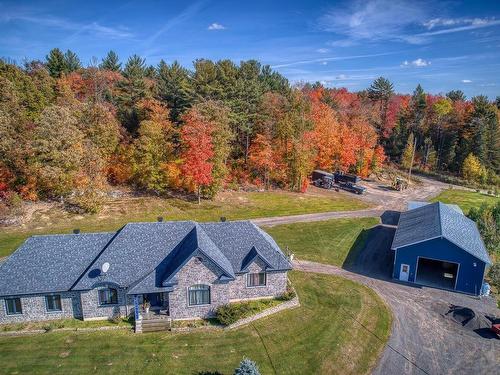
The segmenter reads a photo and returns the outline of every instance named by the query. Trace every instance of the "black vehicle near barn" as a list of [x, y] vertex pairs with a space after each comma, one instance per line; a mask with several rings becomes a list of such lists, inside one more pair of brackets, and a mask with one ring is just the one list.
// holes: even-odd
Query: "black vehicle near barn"
[[321, 170], [314, 170], [311, 177], [312, 182], [315, 186], [327, 189], [338, 188], [351, 192], [358, 194], [363, 194], [366, 189], [365, 187], [356, 184], [362, 179], [359, 176], [351, 174], [346, 174], [338, 171], [333, 173], [328, 172]]

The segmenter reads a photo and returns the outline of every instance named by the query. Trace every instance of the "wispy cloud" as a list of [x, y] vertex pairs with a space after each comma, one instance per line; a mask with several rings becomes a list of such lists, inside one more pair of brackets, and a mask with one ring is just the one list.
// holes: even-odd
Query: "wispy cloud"
[[403, 34], [406, 27], [416, 24], [422, 24], [424, 20], [428, 18], [427, 11], [423, 5], [417, 2], [404, 0], [400, 1], [382, 0], [372, 0], [368, 1], [356, 1], [352, 3], [346, 8], [340, 8], [336, 7], [319, 20], [320, 27], [324, 30], [345, 36], [345, 38], [331, 43], [346, 47], [362, 40], [371, 40], [400, 39]]
[[395, 54], [399, 52], [389, 52], [387, 53], [370, 54], [362, 55], [358, 55], [342, 56], [322, 58], [307, 60], [294, 61], [285, 63], [272, 65], [271, 68], [280, 68], [307, 64], [318, 63], [332, 61], [348, 60], [368, 58], [372, 57], [385, 56]]
[[462, 79], [461, 82], [466, 84], [471, 83], [472, 83], [472, 80], [468, 79]]
[[326, 48], [320, 48], [316, 50], [316, 52], [324, 54], [322, 53], [328, 53], [330, 50]]
[[496, 20], [493, 18], [435, 18], [422, 23], [429, 30], [438, 27], [445, 27], [461, 25], [467, 25], [480, 26], [487, 25], [491, 22]]
[[75, 32], [78, 33], [86, 33], [108, 38], [112, 39], [127, 38], [134, 36], [129, 30], [124, 27], [113, 27], [103, 25], [97, 22], [83, 23], [75, 22], [70, 20], [49, 15], [37, 14], [27, 11], [6, 11], [0, 18], [0, 22], [8, 23], [13, 22], [25, 22], [35, 24], [41, 26]]
[[494, 26], [496, 25], [500, 25], [500, 20], [492, 19], [487, 21], [483, 22], [472, 23], [468, 25], [442, 29], [434, 31], [430, 31], [422, 33], [416, 34], [417, 37], [426, 37], [439, 35], [459, 32], [473, 30], [481, 28]]
[[221, 24], [217, 23], [213, 23], [209, 25], [207, 29], [210, 30], [223, 30], [227, 28]]
[[425, 67], [431, 65], [431, 62], [423, 59], [422, 58], [418, 58], [418, 59], [411, 61], [406, 60], [402, 62], [400, 66], [403, 67]]
[[145, 45], [149, 46], [155, 42], [161, 35], [179, 25], [187, 21], [200, 12], [205, 2], [203, 0], [194, 3], [187, 7], [180, 13], [166, 21], [164, 25], [155, 32], [151, 37], [147, 39]]

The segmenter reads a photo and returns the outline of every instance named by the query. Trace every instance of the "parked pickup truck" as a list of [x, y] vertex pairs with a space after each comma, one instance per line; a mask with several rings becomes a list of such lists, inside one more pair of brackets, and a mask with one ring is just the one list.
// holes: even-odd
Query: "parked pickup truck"
[[340, 184], [339, 182], [339, 187], [344, 190], [352, 192], [358, 194], [362, 194], [365, 192], [366, 188], [349, 182], [341, 182]]

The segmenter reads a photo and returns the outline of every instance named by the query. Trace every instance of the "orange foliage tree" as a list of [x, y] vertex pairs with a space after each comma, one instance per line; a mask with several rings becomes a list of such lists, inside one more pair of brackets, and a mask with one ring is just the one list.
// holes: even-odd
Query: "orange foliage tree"
[[182, 118], [184, 124], [181, 131], [181, 142], [183, 146], [181, 170], [187, 180], [188, 188], [192, 191], [197, 191], [198, 203], [201, 201], [201, 187], [209, 185], [212, 181], [212, 172], [213, 164], [210, 160], [214, 154], [212, 142], [212, 124], [204, 119], [200, 113], [194, 109], [190, 109]]

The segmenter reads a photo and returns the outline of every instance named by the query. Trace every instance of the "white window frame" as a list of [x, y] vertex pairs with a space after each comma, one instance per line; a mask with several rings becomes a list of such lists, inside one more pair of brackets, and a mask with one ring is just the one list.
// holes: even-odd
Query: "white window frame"
[[[49, 295], [45, 295], [45, 300], [46, 312], [49, 313], [59, 313], [63, 312], [63, 308], [62, 297], [60, 294], [47, 294]], [[61, 308], [58, 310], [50, 310], [48, 304], [48, 298], [50, 298], [51, 297], [59, 297], [60, 305]]]
[[[22, 297], [10, 297], [8, 298], [4, 298], [4, 304], [6, 315], [13, 316], [19, 315], [23, 315]], [[18, 299], [21, 307], [21, 311], [20, 312], [10, 313], [8, 309], [7, 300], [15, 300]]]
[[[210, 306], [211, 304], [212, 295], [211, 290], [211, 286], [207, 284], [200, 283], [198, 284], [194, 284], [186, 288], [187, 296], [187, 303], [188, 307], [197, 307]], [[207, 304], [191, 304], [190, 301], [190, 288], [191, 288], [197, 285], [203, 285], [208, 287], [209, 299], [208, 297], [209, 303]]]
[[[267, 274], [264, 270], [264, 272], [251, 272], [247, 273], [246, 278], [246, 287], [249, 288], [259, 288], [266, 287], [267, 285]], [[264, 284], [260, 285], [261, 284], [255, 285], [250, 285], [251, 274], [252, 275], [257, 275], [263, 274], [264, 276]]]

